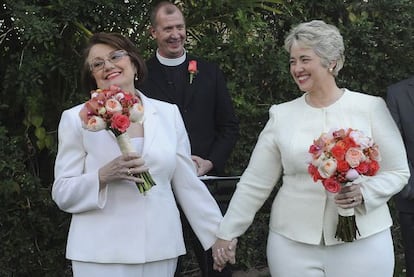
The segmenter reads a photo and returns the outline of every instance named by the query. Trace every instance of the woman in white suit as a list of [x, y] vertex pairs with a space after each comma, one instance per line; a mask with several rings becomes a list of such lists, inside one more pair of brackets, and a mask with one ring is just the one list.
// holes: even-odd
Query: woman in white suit
[[[133, 122], [127, 131], [136, 149], [136, 153], [121, 154], [116, 138], [112, 133], [106, 130], [92, 132], [82, 128], [79, 112], [83, 104], [74, 107], [63, 112], [58, 130], [59, 138], [58, 152], [55, 165], [55, 179], [52, 191], [52, 197], [61, 210], [73, 214], [67, 241], [66, 257], [72, 261], [74, 277], [108, 276], [127, 277], [132, 276], [153, 277], [169, 277], [174, 275], [178, 255], [185, 255], [185, 251], [179, 213], [176, 203], [176, 198], [181, 206], [205, 249], [210, 248], [216, 239], [215, 235], [222, 216], [218, 206], [204, 184], [198, 178], [191, 158], [190, 147], [186, 131], [178, 109], [175, 105], [148, 98], [135, 88], [134, 81], [140, 82], [146, 75], [146, 67], [133, 43], [122, 35], [111, 33], [99, 33], [92, 36], [85, 51], [84, 81], [88, 89], [107, 88], [115, 84], [125, 91], [134, 92], [142, 99], [145, 118], [143, 124]], [[149, 170], [156, 184], [145, 195], [140, 193], [134, 182], [143, 181], [133, 175]]]
[[[270, 110], [270, 118], [259, 137], [247, 168], [241, 177], [219, 229], [219, 239], [213, 248], [213, 253], [229, 244], [227, 240], [242, 235], [252, 222], [255, 214], [268, 197], [280, 178], [282, 178], [282, 184], [272, 205], [267, 246], [267, 257], [271, 275], [278, 277], [365, 277], [369, 276], [382, 277], [392, 277], [394, 264], [393, 245], [390, 229], [392, 222], [387, 203], [391, 196], [400, 191], [409, 178], [409, 171], [404, 146], [398, 130], [382, 98], [351, 91], [337, 86], [335, 79], [344, 62], [344, 46], [342, 37], [337, 28], [322, 21], [317, 20], [300, 24], [291, 30], [285, 41], [285, 48], [290, 54], [290, 72], [299, 89], [304, 92], [303, 96], [289, 102], [272, 106]], [[318, 138], [321, 134], [336, 128], [351, 128], [360, 130], [375, 141], [379, 146], [382, 158], [379, 172], [374, 176], [363, 178], [349, 186], [344, 187], [336, 196], [329, 194], [320, 183], [315, 184], [307, 170], [308, 150], [314, 139]], [[334, 237], [338, 219], [337, 206], [345, 209], [354, 208], [356, 221], [359, 231], [358, 239], [351, 242], [343, 242]], [[222, 262], [216, 260], [216, 267], [222, 266]]]

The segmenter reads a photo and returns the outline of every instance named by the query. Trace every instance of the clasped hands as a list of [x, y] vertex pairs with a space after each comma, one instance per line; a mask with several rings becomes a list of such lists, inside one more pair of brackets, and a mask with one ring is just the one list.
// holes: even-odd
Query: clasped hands
[[234, 264], [235, 264], [236, 260], [236, 255], [237, 239], [234, 239], [230, 241], [225, 240], [221, 239], [218, 239], [212, 247], [213, 267], [213, 269], [221, 272], [227, 263]]
[[197, 176], [201, 176], [206, 174], [213, 169], [213, 164], [210, 160], [204, 159], [198, 156], [194, 155], [191, 156], [191, 157], [193, 161], [196, 168], [197, 174]]

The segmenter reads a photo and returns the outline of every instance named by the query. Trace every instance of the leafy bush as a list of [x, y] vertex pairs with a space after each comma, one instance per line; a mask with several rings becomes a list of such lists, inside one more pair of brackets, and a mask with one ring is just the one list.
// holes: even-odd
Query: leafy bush
[[1, 226], [0, 248], [2, 253], [0, 264], [0, 276], [62, 276], [65, 268], [64, 249], [68, 218], [56, 209], [50, 198], [50, 186], [41, 185], [41, 180], [33, 174], [33, 162], [34, 156], [26, 141], [23, 137], [17, 137], [9, 136], [4, 127], [0, 126], [0, 174], [2, 178], [0, 189], [0, 202], [3, 206], [0, 210]]
[[[100, 31], [114, 31], [129, 35], [139, 46], [145, 59], [153, 54], [155, 45], [148, 35], [149, 10], [155, 1], [129, 1], [93, 0], [87, 1], [5, 0], [0, 7], [0, 82], [2, 89], [0, 93], [0, 171], [2, 179], [0, 186], [1, 249], [0, 276], [64, 276], [67, 266], [64, 253], [69, 216], [58, 210], [50, 198], [50, 187], [53, 180], [53, 164], [56, 151], [56, 129], [62, 111], [86, 99], [88, 93], [82, 90], [79, 80], [80, 56], [87, 37], [90, 33]], [[188, 51], [218, 63], [225, 73], [241, 126], [241, 136], [226, 169], [229, 174], [240, 174], [246, 166], [260, 131], [267, 120], [269, 106], [298, 97], [300, 93], [292, 80], [288, 68], [288, 55], [283, 48], [283, 41], [290, 28], [300, 22], [315, 19], [322, 19], [339, 27], [345, 40], [346, 60], [338, 80], [341, 86], [384, 97], [387, 86], [412, 74], [412, 62], [414, 58], [412, 17], [414, 10], [411, 0], [339, 1], [302, 0], [294, 1], [273, 0], [265, 1], [254, 0], [244, 1], [184, 0], [176, 2], [185, 9], [189, 36]], [[265, 247], [271, 196], [257, 215], [253, 224], [240, 239], [237, 267], [246, 268], [265, 264]], [[396, 242], [396, 257], [401, 255], [397, 223], [392, 231]]]

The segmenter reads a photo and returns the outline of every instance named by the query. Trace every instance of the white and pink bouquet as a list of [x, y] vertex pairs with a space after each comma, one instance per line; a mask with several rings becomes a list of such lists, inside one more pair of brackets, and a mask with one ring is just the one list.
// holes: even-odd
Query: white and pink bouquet
[[[358, 179], [361, 175], [372, 176], [376, 174], [379, 169], [380, 153], [378, 147], [371, 138], [364, 135], [362, 131], [350, 129], [340, 129], [332, 131], [328, 133], [322, 133], [320, 137], [313, 142], [308, 151], [312, 155], [312, 160], [308, 166], [308, 171], [315, 182], [320, 181], [326, 190], [332, 193], [336, 193], [340, 191], [342, 187]], [[335, 237], [343, 241], [350, 242], [356, 239], [356, 235], [358, 231], [355, 220], [354, 209], [343, 209], [338, 207], [339, 219]]]
[[[83, 128], [92, 131], [109, 130], [114, 134], [120, 147], [122, 153], [136, 152], [130, 143], [130, 139], [126, 131], [132, 122], [137, 122], [142, 123], [144, 118], [144, 109], [140, 97], [132, 93], [123, 91], [120, 87], [112, 85], [107, 89], [99, 89], [91, 91], [91, 99], [85, 103], [79, 114], [81, 119]], [[149, 172], [139, 173], [139, 177], [144, 180], [144, 183], [137, 183], [137, 187], [141, 193], [144, 193], [150, 189], [155, 184]]]

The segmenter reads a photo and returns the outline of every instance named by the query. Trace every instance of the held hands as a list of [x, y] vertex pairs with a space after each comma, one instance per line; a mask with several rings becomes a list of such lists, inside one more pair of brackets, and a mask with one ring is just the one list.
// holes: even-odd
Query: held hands
[[136, 182], [143, 182], [143, 180], [137, 177], [136, 178], [136, 174], [144, 172], [149, 169], [144, 165], [144, 160], [136, 153], [128, 153], [120, 156], [111, 161], [99, 169], [99, 179], [101, 186], [102, 186], [110, 182], [121, 180], [128, 180]]
[[364, 200], [363, 197], [360, 184], [353, 184], [351, 185], [342, 187], [340, 191], [335, 197], [335, 203], [336, 203], [338, 207], [345, 209], [354, 208], [363, 203]]
[[228, 261], [231, 264], [235, 264], [236, 260], [235, 258], [236, 254], [237, 240], [236, 238], [230, 241], [219, 239], [218, 238], [212, 248], [212, 252], [213, 260], [214, 260], [213, 269], [221, 272], [222, 270], [225, 266]]
[[191, 157], [196, 167], [197, 172], [197, 176], [201, 176], [206, 174], [208, 172], [213, 169], [213, 163], [209, 160], [202, 159], [201, 157], [194, 155], [191, 156]]

